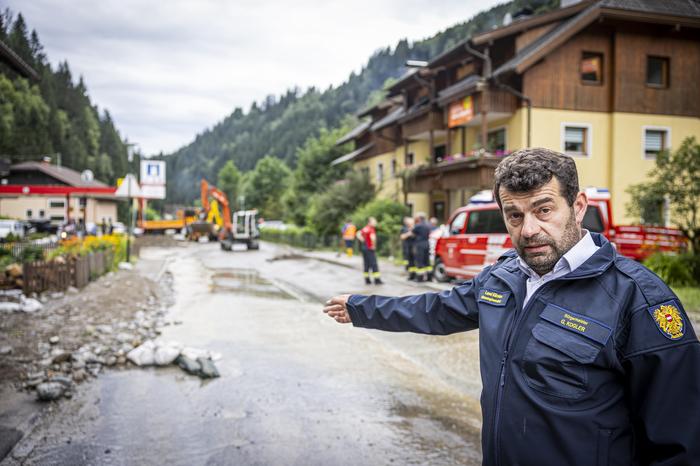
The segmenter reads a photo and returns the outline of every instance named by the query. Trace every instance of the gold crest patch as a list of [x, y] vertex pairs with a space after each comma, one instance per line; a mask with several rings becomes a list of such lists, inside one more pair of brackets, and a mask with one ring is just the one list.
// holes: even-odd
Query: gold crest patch
[[676, 305], [675, 301], [670, 301], [665, 303], [651, 307], [649, 311], [658, 328], [663, 335], [672, 340], [677, 340], [683, 337], [684, 333], [684, 323], [682, 314]]

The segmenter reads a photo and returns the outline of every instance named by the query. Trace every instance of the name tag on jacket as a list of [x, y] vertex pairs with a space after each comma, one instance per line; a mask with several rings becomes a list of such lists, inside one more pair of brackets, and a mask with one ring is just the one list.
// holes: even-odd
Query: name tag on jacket
[[483, 288], [479, 291], [478, 300], [480, 302], [482, 302], [496, 306], [505, 306], [511, 293], [510, 291], [506, 291], [492, 290]]

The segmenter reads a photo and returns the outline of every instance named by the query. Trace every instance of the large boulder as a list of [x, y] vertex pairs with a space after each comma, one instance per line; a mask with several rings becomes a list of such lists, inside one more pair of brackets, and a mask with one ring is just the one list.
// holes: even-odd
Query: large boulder
[[215, 378], [220, 376], [220, 375], [214, 363], [211, 359], [201, 357], [196, 360], [200, 367], [200, 371], [199, 376], [202, 378]]
[[190, 358], [186, 356], [181, 354], [175, 361], [178, 366], [186, 372], [193, 375], [199, 375], [201, 369], [201, 365], [197, 361]]
[[47, 382], [37, 385], [36, 388], [37, 396], [40, 401], [51, 401], [55, 400], [59, 398], [63, 395], [66, 390], [66, 386], [62, 383], [56, 382]]
[[155, 364], [155, 352], [156, 346], [154, 342], [150, 340], [148, 340], [138, 347], [133, 349], [127, 354], [127, 358], [132, 362], [138, 366], [146, 366]]

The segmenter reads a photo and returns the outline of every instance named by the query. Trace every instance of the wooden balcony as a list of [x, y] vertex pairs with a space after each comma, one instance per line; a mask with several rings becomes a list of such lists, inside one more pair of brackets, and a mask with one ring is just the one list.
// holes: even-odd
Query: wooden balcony
[[442, 111], [433, 109], [430, 105], [425, 108], [417, 111], [413, 114], [409, 114], [401, 120], [401, 132], [404, 139], [409, 140], [413, 140], [428, 139], [430, 131], [439, 134], [444, 131], [445, 127], [443, 113]]
[[433, 165], [421, 167], [408, 180], [408, 192], [429, 192], [437, 190], [446, 190], [468, 189], [473, 190], [492, 189], [494, 180], [494, 169], [503, 158], [486, 154], [483, 156], [474, 156], [443, 162]]

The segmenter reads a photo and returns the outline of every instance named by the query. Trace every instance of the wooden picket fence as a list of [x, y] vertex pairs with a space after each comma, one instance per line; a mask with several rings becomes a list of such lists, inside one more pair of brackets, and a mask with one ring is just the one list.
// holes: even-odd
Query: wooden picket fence
[[64, 291], [70, 286], [81, 288], [87, 285], [89, 281], [93, 280], [110, 271], [113, 261], [113, 250], [92, 252], [84, 256], [68, 258], [65, 263], [55, 261], [49, 262], [28, 262], [23, 264], [23, 289], [25, 294], [34, 293], [40, 293], [46, 291]]

